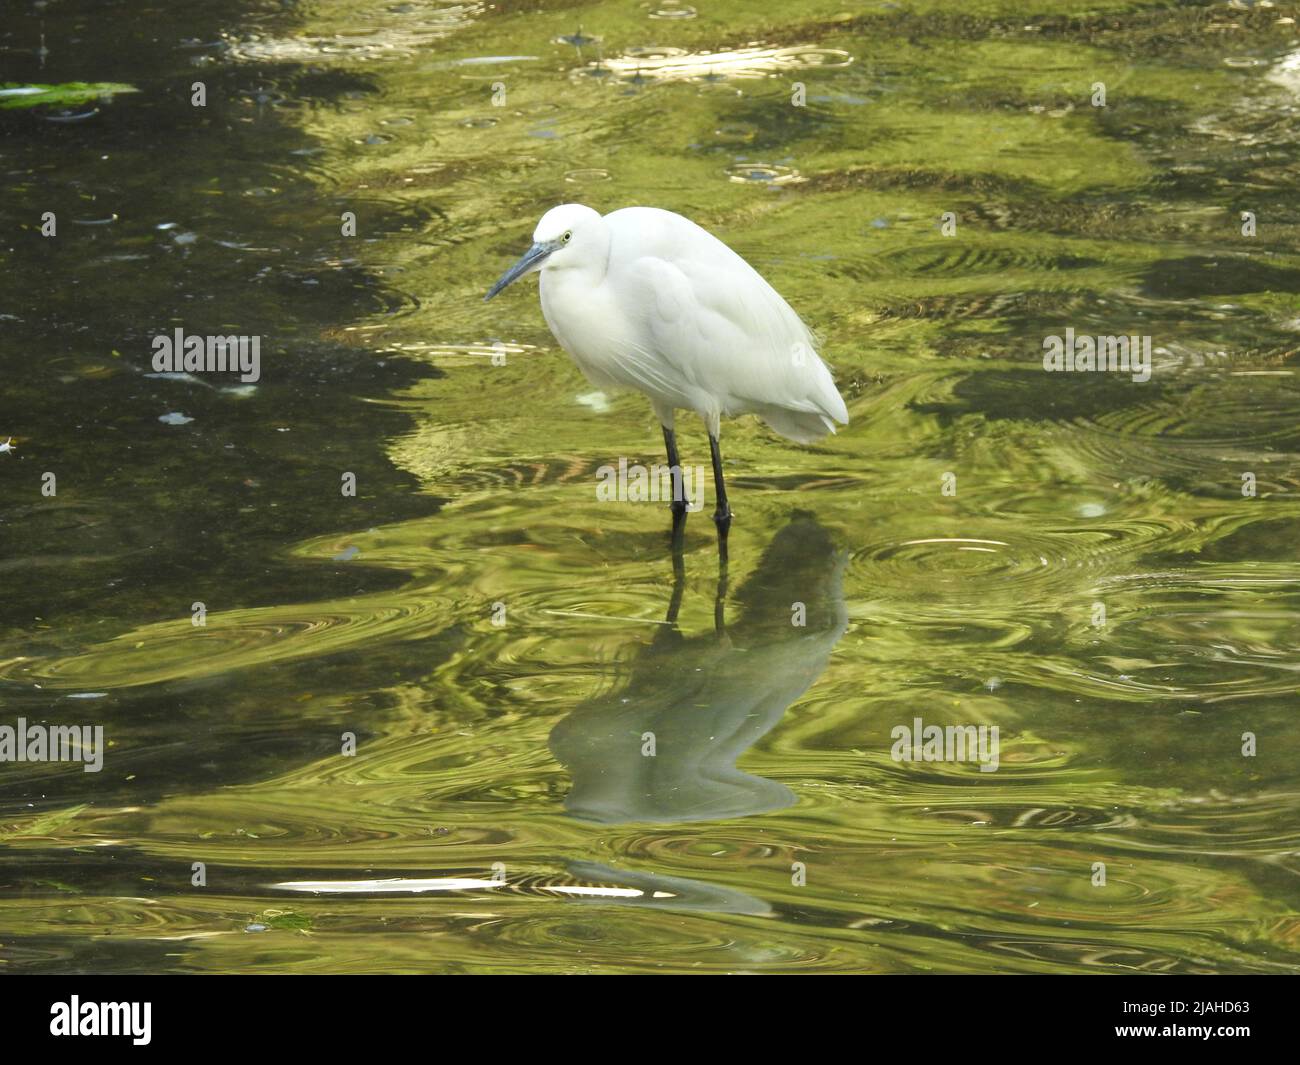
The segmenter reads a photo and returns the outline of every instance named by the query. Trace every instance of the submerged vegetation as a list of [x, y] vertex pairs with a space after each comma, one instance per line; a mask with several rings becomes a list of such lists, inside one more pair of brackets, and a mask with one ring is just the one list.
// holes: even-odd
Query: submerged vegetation
[[15, 109], [47, 105], [68, 106], [119, 94], [138, 92], [133, 86], [123, 84], [71, 82], [59, 85], [14, 85], [0, 84], [0, 109]]

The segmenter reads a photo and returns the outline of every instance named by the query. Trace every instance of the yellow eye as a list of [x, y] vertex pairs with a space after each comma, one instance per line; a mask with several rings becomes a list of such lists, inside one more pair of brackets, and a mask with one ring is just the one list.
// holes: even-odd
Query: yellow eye
[[572, 236], [572, 231], [566, 231], [563, 235], [562, 240], [566, 243], [570, 241]]

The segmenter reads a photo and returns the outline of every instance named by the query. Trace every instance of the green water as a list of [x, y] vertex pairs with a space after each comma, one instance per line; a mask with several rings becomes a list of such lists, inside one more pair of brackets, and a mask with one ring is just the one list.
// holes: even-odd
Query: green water
[[[0, 723], [102, 724], [108, 744], [101, 773], [56, 763], [0, 764], [0, 972], [1300, 972], [1300, 724], [1297, 720], [1300, 256], [1300, 30], [1290, 5], [1012, 2], [568, 3], [12, 3], [0, 26], [0, 83], [120, 82], [139, 89], [106, 101], [0, 109], [0, 434], [18, 449], [0, 456]], [[601, 466], [661, 461], [659, 429], [642, 397], [595, 394], [547, 333], [531, 278], [486, 305], [480, 299], [554, 203], [669, 207], [697, 220], [749, 258], [818, 331], [852, 416], [850, 427], [815, 447], [789, 445], [747, 418], [723, 426], [734, 521], [725, 583], [708, 512], [691, 517], [676, 571], [662, 504], [597, 501]], [[175, 330], [261, 336], [262, 379], [150, 377], [151, 338]], [[1065, 331], [1152, 337], [1152, 376], [1044, 372], [1042, 341]], [[891, 731], [914, 721], [999, 728], [997, 771], [966, 761], [896, 761]], [[708, 466], [704, 433], [693, 416], [678, 423], [684, 462]]]

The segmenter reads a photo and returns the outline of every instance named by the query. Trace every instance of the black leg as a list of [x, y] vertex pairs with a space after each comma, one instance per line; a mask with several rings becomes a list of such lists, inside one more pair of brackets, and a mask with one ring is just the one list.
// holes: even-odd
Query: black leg
[[716, 437], [710, 435], [710, 445], [716, 496], [716, 508], [713, 516], [722, 542], [724, 542], [730, 526], [732, 515], [727, 498], [722, 466], [719, 442]]
[[679, 554], [686, 530], [686, 492], [685, 483], [681, 475], [681, 459], [677, 457], [677, 436], [664, 424], [663, 431], [663, 445], [668, 451], [668, 467], [672, 477], [672, 514], [672, 546], [673, 554]]
[[684, 481], [675, 439], [675, 432], [671, 429], [663, 426], [663, 433], [669, 466], [671, 471], [673, 490], [673, 499], [671, 505], [674, 515], [685, 513], [687, 505], [684, 494]]

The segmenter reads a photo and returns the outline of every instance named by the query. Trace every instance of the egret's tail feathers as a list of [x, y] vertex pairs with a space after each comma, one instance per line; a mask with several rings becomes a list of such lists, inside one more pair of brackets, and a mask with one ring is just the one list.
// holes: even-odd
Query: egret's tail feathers
[[[846, 405], [841, 395], [831, 382], [828, 390], [822, 401], [821, 405], [830, 418], [842, 425], [848, 425], [849, 417]], [[832, 423], [831, 429], [833, 433], [834, 427]]]
[[[767, 425], [780, 435], [797, 443], [805, 444], [812, 443], [835, 431], [835, 424], [827, 414], [802, 412], [781, 408], [769, 408], [761, 412], [760, 416]], [[847, 422], [847, 415], [843, 421]]]
[[[835, 384], [829, 369], [819, 358], [817, 379], [810, 398], [812, 405], [839, 424], [848, 425], [849, 419], [846, 404]], [[829, 427], [834, 432], [834, 424]]]

